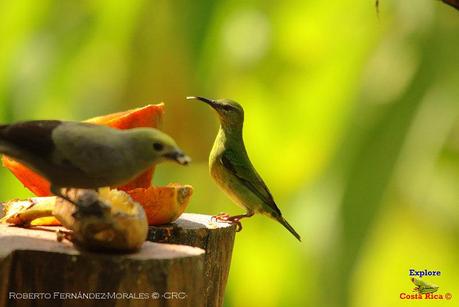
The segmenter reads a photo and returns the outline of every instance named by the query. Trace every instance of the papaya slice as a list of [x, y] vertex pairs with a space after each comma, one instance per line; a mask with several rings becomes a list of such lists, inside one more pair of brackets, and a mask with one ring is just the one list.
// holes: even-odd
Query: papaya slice
[[[87, 120], [87, 122], [108, 126], [119, 129], [127, 129], [141, 127], [148, 127], [157, 128], [160, 124], [162, 116], [164, 112], [164, 103], [154, 105], [148, 105], [144, 107], [97, 117]], [[49, 196], [53, 194], [50, 191], [50, 183], [43, 177], [35, 173], [27, 167], [11, 158], [3, 155], [2, 160], [3, 165], [10, 170], [25, 187], [38, 196]], [[148, 188], [151, 184], [153, 173], [152, 167], [127, 184], [116, 188], [126, 191], [137, 188]]]
[[46, 179], [39, 175], [34, 172], [27, 167], [13, 159], [3, 154], [2, 159], [3, 166], [9, 169], [18, 180], [28, 189], [33, 193], [38, 196], [51, 196], [50, 187], [50, 183]]
[[189, 185], [181, 185], [176, 183], [172, 183], [165, 186], [158, 187], [140, 188], [134, 189], [127, 192], [133, 200], [139, 202], [143, 207], [145, 211], [149, 225], [159, 225], [168, 223], [177, 219], [185, 210], [190, 200], [193, 193], [193, 188]]
[[106, 115], [96, 117], [86, 120], [86, 122], [102, 125], [106, 125], [113, 128], [122, 129], [129, 129], [139, 127], [145, 127], [158, 128], [161, 124], [162, 117], [164, 113], [164, 103], [159, 103], [161, 104], [151, 105], [151, 104], [146, 106], [121, 112], [114, 113]]

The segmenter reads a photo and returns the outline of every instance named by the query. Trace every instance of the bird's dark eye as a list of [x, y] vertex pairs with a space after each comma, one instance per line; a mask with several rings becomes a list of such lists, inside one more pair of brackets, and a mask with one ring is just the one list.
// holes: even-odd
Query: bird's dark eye
[[153, 142], [153, 147], [156, 151], [160, 151], [163, 150], [164, 146], [162, 143], [155, 142], [154, 144]]
[[232, 110], [232, 106], [230, 105], [224, 105], [222, 108], [226, 111], [231, 111]]

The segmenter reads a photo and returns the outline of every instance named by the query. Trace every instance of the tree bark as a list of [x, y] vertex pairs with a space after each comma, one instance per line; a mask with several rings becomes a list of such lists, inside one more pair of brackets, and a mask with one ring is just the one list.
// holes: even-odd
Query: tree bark
[[[0, 225], [0, 306], [162, 306], [205, 306], [206, 294], [204, 283], [204, 250], [184, 245], [161, 244], [146, 242], [138, 253], [126, 254], [111, 254], [93, 253], [77, 250], [69, 241], [57, 242], [55, 231], [58, 227], [42, 227], [38, 230], [27, 229]], [[29, 299], [33, 294], [36, 299]]]
[[206, 304], [201, 306], [216, 307], [223, 306], [224, 293], [229, 272], [236, 229], [234, 225], [223, 223], [216, 223], [211, 220], [211, 216], [196, 214], [189, 214], [185, 213], [176, 221], [170, 224], [161, 226], [151, 226], [149, 230], [148, 240], [155, 242], [178, 244], [183, 244], [205, 249], [204, 268], [205, 291], [206, 297]]

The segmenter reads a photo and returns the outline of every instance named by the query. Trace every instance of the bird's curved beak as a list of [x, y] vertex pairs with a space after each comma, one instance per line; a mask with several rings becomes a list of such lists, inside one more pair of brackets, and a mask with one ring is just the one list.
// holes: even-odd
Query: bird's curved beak
[[191, 162], [191, 158], [181, 151], [180, 150], [176, 150], [163, 155], [168, 159], [174, 161], [182, 165], [186, 165], [190, 163]]
[[187, 96], [186, 99], [189, 100], [199, 100], [206, 103], [207, 104], [214, 108], [214, 109], [217, 108], [218, 104], [215, 100], [210, 99], [198, 96]]

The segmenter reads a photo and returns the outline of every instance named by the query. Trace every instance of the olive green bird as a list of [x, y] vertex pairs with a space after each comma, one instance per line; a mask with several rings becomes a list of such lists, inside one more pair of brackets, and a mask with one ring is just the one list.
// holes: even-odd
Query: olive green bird
[[172, 160], [182, 164], [187, 164], [190, 160], [177, 145], [171, 137], [161, 131], [151, 128], [138, 128], [123, 130], [87, 123], [53, 120], [38, 120], [14, 123], [9, 125], [0, 125], [0, 152], [9, 156], [23, 163], [50, 181], [51, 185], [51, 191], [56, 195], [71, 201], [60, 192], [62, 188], [80, 188], [93, 189], [110, 186], [118, 186], [126, 183], [138, 176], [152, 165], [167, 160]]
[[217, 219], [235, 223], [238, 227], [239, 231], [242, 227], [240, 221], [243, 218], [251, 217], [256, 213], [261, 213], [279, 222], [301, 242], [300, 236], [286, 220], [282, 215], [266, 185], [251, 163], [246, 150], [243, 139], [243, 133], [244, 111], [239, 103], [227, 99], [217, 100], [191, 96], [186, 99], [196, 99], [206, 103], [214, 109], [218, 114], [220, 121], [220, 128], [209, 157], [209, 162], [210, 174], [227, 195], [238, 205], [246, 210], [246, 214], [233, 216], [223, 214], [216, 216]]

